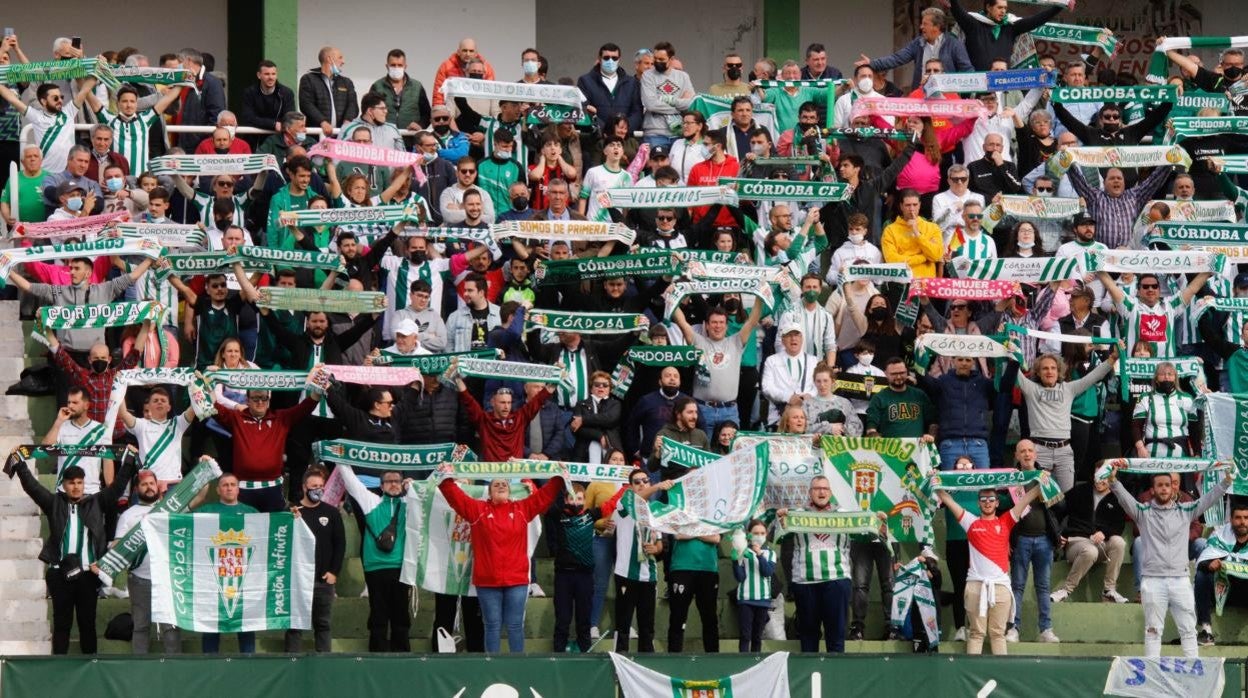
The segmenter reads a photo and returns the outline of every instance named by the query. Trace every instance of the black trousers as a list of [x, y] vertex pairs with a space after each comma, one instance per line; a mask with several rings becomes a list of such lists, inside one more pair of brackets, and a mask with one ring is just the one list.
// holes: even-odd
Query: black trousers
[[635, 610], [638, 622], [638, 653], [654, 653], [654, 623], [656, 600], [656, 582], [637, 582], [615, 574], [616, 594], [613, 614], [616, 624], [616, 635], [615, 652], [629, 653], [630, 631]]
[[764, 606], [750, 605], [739, 603], [738, 607], [739, 631], [739, 651], [743, 653], [748, 652], [761, 652], [762, 635], [764, 628], [768, 622], [770, 609]]
[[431, 651], [436, 651], [437, 643], [437, 628], [445, 628], [448, 633], [453, 633], [456, 613], [462, 600], [462, 619], [464, 634], [464, 644], [466, 651], [484, 653], [484, 635], [483, 622], [477, 597], [435, 594], [435, 615], [432, 638]]
[[569, 635], [569, 627], [575, 617], [577, 645], [582, 653], [589, 652], [591, 646], [590, 629], [591, 625], [590, 610], [593, 594], [594, 576], [593, 570], [555, 570], [554, 591], [555, 622], [553, 634], [553, 652], [560, 653], [567, 651]]
[[719, 576], [717, 572], [680, 570], [670, 572], [670, 621], [668, 633], [668, 652], [683, 652], [685, 626], [691, 604], [696, 604], [702, 626], [702, 635], [704, 651], [708, 653], [719, 652], [719, 640], [717, 606]]
[[367, 624], [369, 629], [369, 652], [410, 652], [410, 643], [408, 637], [411, 624], [409, 612], [409, 601], [412, 590], [410, 586], [399, 581], [400, 568], [392, 568], [364, 572], [369, 596], [369, 616]]
[[969, 567], [969, 545], [966, 539], [947, 540], [945, 548], [946, 561], [950, 575], [953, 596], [952, 601], [952, 611], [955, 628], [960, 628], [966, 626], [966, 612], [964, 597]]
[[[316, 653], [332, 652], [331, 620], [333, 602], [335, 595], [335, 586], [319, 579], [315, 583], [312, 604], [312, 628], [314, 633], [315, 647]], [[302, 630], [287, 630], [285, 637], [285, 652], [293, 653], [302, 651]]]
[[1072, 416], [1071, 421], [1071, 443], [1074, 460], [1075, 482], [1086, 482], [1091, 481], [1095, 464], [1100, 458], [1101, 449], [1096, 422]]
[[76, 615], [78, 626], [81, 652], [88, 655], [95, 654], [97, 650], [96, 615], [100, 579], [89, 571], [83, 572], [72, 582], [66, 580], [61, 570], [49, 568], [45, 575], [46, 586], [53, 605], [52, 653], [58, 655], [68, 654], [71, 630]]

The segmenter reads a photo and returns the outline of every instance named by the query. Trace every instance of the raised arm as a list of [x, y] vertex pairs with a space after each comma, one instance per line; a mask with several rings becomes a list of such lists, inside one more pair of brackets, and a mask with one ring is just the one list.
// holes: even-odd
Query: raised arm
[[1125, 298], [1125, 294], [1110, 275], [1104, 271], [1098, 271], [1097, 275], [1116, 306], [1121, 304]]
[[1181, 292], [1181, 297], [1184, 305], [1190, 305], [1198, 292], [1206, 283], [1211, 276], [1211, 272], [1201, 272], [1193, 278]]
[[1028, 489], [1011, 510], [1011, 514], [1016, 521], [1021, 520], [1024, 512], [1033, 502], [1040, 498], [1042, 488], [1041, 484], [1047, 481], [1050, 474], [1046, 471], [1040, 471], [1040, 482], [1034, 487]]
[[751, 334], [758, 324], [762, 317], [763, 303], [761, 299], [755, 298], [754, 304], [746, 321], [738, 331], [736, 337], [743, 347], [749, 340]]

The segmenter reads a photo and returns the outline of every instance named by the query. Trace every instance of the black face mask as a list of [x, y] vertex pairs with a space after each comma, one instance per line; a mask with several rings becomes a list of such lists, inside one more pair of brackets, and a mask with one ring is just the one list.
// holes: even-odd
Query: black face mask
[[883, 321], [889, 319], [889, 309], [882, 307], [873, 308], [869, 313], [869, 319], [876, 321]]
[[427, 251], [413, 251], [409, 253], [409, 260], [414, 264], [421, 264], [427, 261]]
[[443, 135], [447, 134], [450, 130], [449, 124], [437, 124], [433, 126], [433, 131], [439, 135]]
[[743, 70], [739, 67], [729, 67], [726, 71], [726, 76], [731, 80], [735, 80], [740, 79]]
[[1102, 122], [1102, 130], [1108, 133], [1114, 133], [1119, 130], [1121, 123], [1119, 122]]
[[574, 516], [580, 514], [582, 511], [582, 507], [578, 505], [565, 503], [563, 507], [564, 513], [569, 516]]
[[105, 360], [92, 360], [90, 364], [92, 371], [98, 374], [104, 373], [109, 368], [109, 361]]
[[729, 300], [724, 302], [724, 309], [731, 314], [737, 314], [741, 309], [741, 301], [733, 299], [735, 300]]
[[663, 62], [655, 61], [653, 64], [653, 68], [659, 73], [665, 73], [668, 68], [668, 62]]
[[1174, 392], [1176, 386], [1175, 381], [1167, 380], [1163, 380], [1161, 381], [1157, 381], [1157, 389], [1159, 393], [1168, 394]]
[[521, 196], [512, 199], [511, 202], [513, 209], [519, 211], [526, 209], [529, 205], [529, 198]]
[[467, 75], [471, 79], [484, 79], [484, 73], [472, 73]]
[[1224, 68], [1222, 73], [1224, 78], [1229, 81], [1232, 82], [1239, 80], [1243, 74], [1243, 69], [1236, 66]]
[[224, 155], [229, 153], [229, 148], [213, 148], [217, 155]]
[[673, 387], [661, 386], [660, 391], [663, 396], [669, 399], [676, 397], [679, 393], [679, 387]]

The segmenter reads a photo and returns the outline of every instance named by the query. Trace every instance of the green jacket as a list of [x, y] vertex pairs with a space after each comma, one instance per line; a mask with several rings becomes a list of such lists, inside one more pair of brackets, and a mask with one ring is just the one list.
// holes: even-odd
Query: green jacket
[[370, 90], [382, 95], [388, 110], [387, 120], [401, 130], [414, 122], [427, 129], [430, 125], [430, 103], [422, 83], [405, 75], [405, 82], [401, 93], [396, 93], [387, 77], [376, 80], [371, 86]]
[[[378, 495], [366, 488], [348, 466], [339, 465], [347, 492], [364, 513], [365, 530], [361, 531], [362, 547], [362, 564], [365, 572], [383, 569], [396, 569], [402, 567], [405, 542], [407, 504], [402, 496]], [[392, 551], [384, 552], [377, 547], [377, 538], [390, 524], [393, 519], [396, 527], [396, 539]]]

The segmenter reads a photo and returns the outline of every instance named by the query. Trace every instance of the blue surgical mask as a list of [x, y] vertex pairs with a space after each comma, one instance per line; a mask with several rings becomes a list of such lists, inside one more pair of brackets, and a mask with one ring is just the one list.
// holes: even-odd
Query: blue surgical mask
[[295, 134], [294, 138], [297, 143], [302, 143], [306, 141], [307, 135], [305, 132], [299, 132]]
[[110, 192], [118, 192], [123, 188], [124, 180], [119, 177], [114, 177], [106, 180], [106, 184]]
[[341, 75], [341, 68], [336, 64], [331, 64], [330, 70], [332, 76], [336, 77]]
[[537, 74], [540, 68], [540, 63], [537, 61], [522, 61], [522, 68], [525, 75], [533, 75]]
[[68, 199], [65, 206], [71, 211], [76, 212], [82, 210], [84, 203], [84, 198], [75, 196]]
[[601, 60], [601, 69], [604, 74], [614, 74], [618, 67], [618, 60], [609, 58]]

